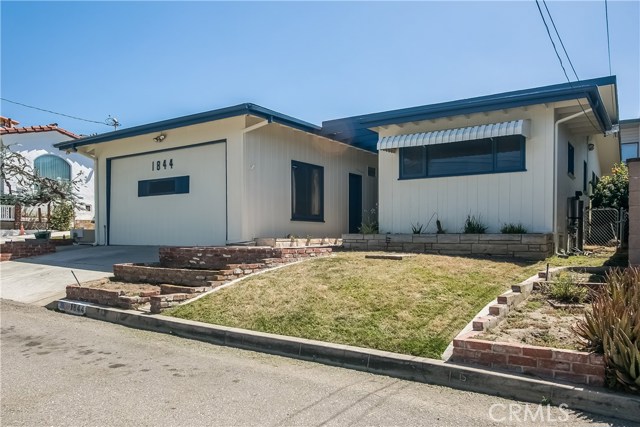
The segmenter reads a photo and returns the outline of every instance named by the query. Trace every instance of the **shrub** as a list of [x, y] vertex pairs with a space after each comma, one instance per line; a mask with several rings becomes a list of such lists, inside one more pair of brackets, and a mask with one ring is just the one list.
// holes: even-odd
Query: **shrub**
[[565, 273], [560, 273], [552, 283], [549, 288], [549, 296], [557, 301], [565, 303], [581, 303], [585, 301], [589, 292], [588, 288], [579, 284], [572, 275]]
[[504, 224], [500, 230], [502, 234], [525, 234], [527, 233], [527, 229], [520, 223], [517, 224], [511, 223], [507, 224]]
[[436, 222], [437, 234], [446, 234], [446, 230], [444, 229], [443, 228], [441, 223], [439, 219], [437, 219]]
[[424, 228], [424, 225], [418, 222], [414, 225], [415, 224], [411, 224], [412, 232], [414, 234], [421, 234]]
[[377, 218], [377, 205], [369, 210], [364, 210], [363, 220], [359, 228], [359, 232], [363, 234], [376, 234], [379, 232], [379, 228]]
[[74, 210], [72, 205], [68, 203], [63, 203], [56, 206], [53, 210], [50, 217], [50, 228], [55, 230], [62, 231], [66, 231], [70, 229], [71, 223], [74, 216]]
[[607, 275], [607, 283], [602, 292], [597, 295], [592, 304], [591, 310], [585, 313], [585, 318], [576, 325], [574, 330], [585, 343], [585, 349], [603, 354], [606, 367], [607, 382], [610, 387], [618, 387], [634, 393], [640, 393], [640, 268], [629, 268], [623, 271], [618, 269], [614, 270]]
[[468, 215], [465, 221], [463, 233], [468, 234], [484, 234], [488, 228], [485, 224], [483, 224], [480, 217], [476, 218], [475, 216], [470, 216]]
[[591, 198], [593, 207], [598, 208], [621, 208], [628, 209], [629, 205], [629, 182], [628, 167], [623, 163], [613, 165], [612, 174], [604, 177], [594, 186]]

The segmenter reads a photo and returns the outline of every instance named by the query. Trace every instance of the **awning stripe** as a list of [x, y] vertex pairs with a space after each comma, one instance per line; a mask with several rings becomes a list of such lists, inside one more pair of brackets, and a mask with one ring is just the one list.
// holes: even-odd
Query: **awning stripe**
[[517, 135], [522, 135], [529, 138], [530, 124], [530, 120], [516, 120], [514, 121], [504, 122], [477, 126], [420, 133], [389, 136], [380, 139], [377, 146], [379, 150], [388, 150], [398, 148], [431, 145], [465, 141], [495, 137]]

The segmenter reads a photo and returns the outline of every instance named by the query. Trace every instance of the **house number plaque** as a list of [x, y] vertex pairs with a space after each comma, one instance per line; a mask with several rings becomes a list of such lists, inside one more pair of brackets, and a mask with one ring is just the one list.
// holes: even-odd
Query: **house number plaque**
[[172, 169], [173, 167], [173, 159], [163, 159], [165, 160], [160, 160], [152, 161], [152, 171], [161, 171], [159, 170], [164, 169], [166, 170], [167, 168]]

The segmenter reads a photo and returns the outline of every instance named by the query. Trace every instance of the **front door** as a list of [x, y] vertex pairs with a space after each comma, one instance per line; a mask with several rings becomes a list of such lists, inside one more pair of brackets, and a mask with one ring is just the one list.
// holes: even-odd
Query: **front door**
[[362, 177], [363, 176], [349, 173], [349, 233], [358, 233], [362, 223]]

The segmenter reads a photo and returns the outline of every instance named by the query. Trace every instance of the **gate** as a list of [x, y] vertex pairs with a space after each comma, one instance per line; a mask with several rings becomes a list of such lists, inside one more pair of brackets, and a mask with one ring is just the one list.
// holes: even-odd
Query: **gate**
[[628, 213], [624, 209], [606, 208], [586, 208], [584, 215], [584, 233], [583, 237], [585, 246], [597, 246], [620, 247], [626, 239], [628, 235], [627, 227], [628, 219]]

